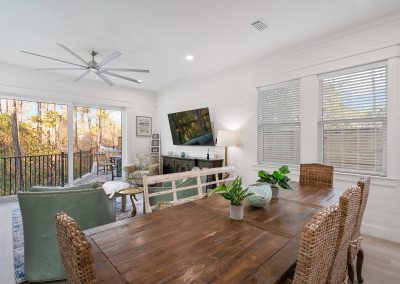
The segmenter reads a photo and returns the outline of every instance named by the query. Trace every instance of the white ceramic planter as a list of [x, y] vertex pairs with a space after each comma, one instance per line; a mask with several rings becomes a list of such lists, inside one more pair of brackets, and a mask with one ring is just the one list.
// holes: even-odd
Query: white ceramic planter
[[279, 188], [277, 187], [271, 187], [272, 193], [272, 199], [276, 199], [279, 198]]
[[243, 205], [237, 206], [231, 204], [230, 207], [230, 218], [234, 220], [242, 220], [243, 218]]
[[256, 183], [258, 184], [250, 185], [248, 187], [248, 192], [255, 193], [247, 198], [247, 199], [250, 205], [256, 207], [263, 207], [267, 208], [270, 202], [272, 197], [272, 193], [270, 185], [267, 183]]

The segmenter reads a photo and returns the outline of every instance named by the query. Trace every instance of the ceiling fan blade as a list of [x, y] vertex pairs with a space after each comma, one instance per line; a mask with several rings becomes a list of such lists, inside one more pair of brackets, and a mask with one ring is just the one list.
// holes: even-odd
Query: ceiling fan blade
[[150, 73], [150, 71], [149, 70], [139, 69], [120, 68], [105, 68], [101, 70], [107, 71], [111, 71], [128, 72], [135, 72], [146, 73]]
[[88, 68], [80, 67], [75, 67], [77, 68], [71, 67], [73, 68], [38, 68], [35, 70], [85, 70]]
[[103, 66], [113, 60], [122, 55], [119, 51], [116, 51], [112, 53], [112, 54], [105, 58], [101, 61], [98, 64], [99, 67]]
[[62, 62], [68, 64], [77, 66], [85, 68], [87, 68], [87, 66], [85, 66], [78, 64], [62, 60], [46, 56], [38, 54], [25, 51], [20, 51], [20, 52], [32, 55], [41, 57], [53, 60], [60, 62]]
[[80, 80], [90, 73], [91, 71], [92, 70], [88, 70], [82, 74], [74, 80], [76, 82]]
[[74, 56], [82, 62], [83, 64], [88, 65], [88, 63], [81, 57], [65, 46], [63, 44], [57, 43], [57, 45], [58, 45], [65, 50]]
[[110, 80], [100, 72], [98, 71], [94, 73], [98, 74], [97, 75], [111, 86], [113, 86], [113, 84], [111, 80]]
[[131, 78], [117, 74], [110, 72], [106, 71], [102, 71], [103, 74], [105, 74], [116, 77], [127, 80], [137, 83], [139, 83], [140, 85], [141, 81]]

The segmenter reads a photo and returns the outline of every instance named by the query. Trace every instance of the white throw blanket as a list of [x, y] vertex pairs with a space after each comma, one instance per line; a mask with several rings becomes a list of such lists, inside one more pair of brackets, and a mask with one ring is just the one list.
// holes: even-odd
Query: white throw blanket
[[131, 186], [129, 183], [121, 181], [108, 181], [104, 183], [102, 187], [107, 196], [108, 194], [109, 199], [112, 199], [116, 192], [118, 192], [122, 190], [130, 188]]

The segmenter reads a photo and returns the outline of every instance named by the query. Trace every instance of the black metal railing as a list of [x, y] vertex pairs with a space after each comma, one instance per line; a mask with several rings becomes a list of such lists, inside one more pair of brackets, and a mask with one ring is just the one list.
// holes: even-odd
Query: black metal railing
[[93, 163], [93, 150], [85, 151], [80, 150], [79, 152], [75, 152], [73, 155], [74, 163], [74, 172], [73, 177], [74, 175], [74, 180], [78, 178], [82, 178], [82, 176], [86, 174], [91, 172], [92, 167]]
[[[63, 152], [59, 154], [53, 154], [17, 157], [8, 157], [0, 158], [0, 196], [11, 195], [15, 194], [20, 191], [24, 191], [33, 186], [65, 186], [68, 182], [68, 154]], [[74, 153], [74, 179], [81, 177], [85, 174], [90, 172], [93, 162], [93, 153], [90, 149], [89, 151], [81, 151]]]

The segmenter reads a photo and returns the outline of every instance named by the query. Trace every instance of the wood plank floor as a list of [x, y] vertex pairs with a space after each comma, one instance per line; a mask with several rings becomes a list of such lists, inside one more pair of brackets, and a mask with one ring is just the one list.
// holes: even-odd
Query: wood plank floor
[[400, 244], [364, 235], [363, 238], [362, 244], [365, 254], [365, 260], [363, 268], [364, 284], [396, 284], [400, 283]]
[[[362, 245], [365, 252], [365, 259], [363, 273], [365, 284], [396, 284], [400, 283], [400, 244], [364, 235]], [[13, 270], [11, 216], [12, 210], [18, 207], [18, 202], [7, 202], [9, 203], [0, 204], [0, 239], [1, 243], [0, 254], [0, 284], [15, 284]], [[57, 282], [59, 284], [66, 282]]]

